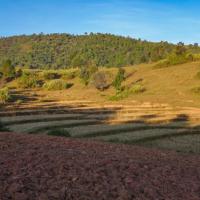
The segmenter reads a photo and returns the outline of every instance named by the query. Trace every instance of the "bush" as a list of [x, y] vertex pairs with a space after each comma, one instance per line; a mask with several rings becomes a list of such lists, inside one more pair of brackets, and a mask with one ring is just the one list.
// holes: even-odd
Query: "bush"
[[43, 85], [43, 88], [49, 90], [62, 90], [67, 89], [71, 87], [72, 87], [73, 84], [69, 83], [67, 83], [63, 80], [57, 79], [59, 80], [52, 80], [48, 82]]
[[5, 103], [9, 101], [10, 97], [9, 91], [8, 88], [2, 88], [4, 89], [0, 89], [0, 103]]
[[3, 73], [1, 71], [0, 73], [0, 79], [4, 78], [3, 77]]
[[191, 54], [187, 54], [179, 55], [173, 54], [168, 57], [168, 62], [169, 60], [170, 65], [174, 65], [186, 63], [194, 60], [193, 59], [193, 58]]
[[92, 75], [98, 71], [98, 68], [94, 66], [90, 66], [92, 67], [82, 67], [80, 70], [80, 76], [79, 76], [82, 81], [84, 84], [84, 85], [88, 85], [89, 82]]
[[96, 88], [97, 89], [101, 91], [102, 91], [108, 88], [110, 84], [109, 85], [108, 80], [106, 72], [100, 71], [102, 72], [96, 72], [93, 77], [93, 83]]
[[122, 83], [125, 79], [125, 70], [123, 68], [119, 68], [118, 72], [113, 83], [113, 85], [117, 91], [120, 90], [121, 90], [121, 85]]
[[28, 73], [23, 73], [21, 77], [18, 80], [18, 86], [21, 88], [35, 88], [40, 87], [42, 83], [38, 80], [37, 75], [33, 73], [32, 74]]
[[50, 130], [47, 134], [47, 135], [54, 136], [70, 137], [72, 136], [70, 134], [67, 130], [63, 129], [53, 129], [55, 130]]
[[199, 61], [200, 59], [200, 54], [193, 54], [193, 60], [195, 61]]
[[145, 90], [145, 87], [139, 84], [136, 84], [132, 86], [129, 88], [130, 93], [133, 94], [137, 94], [145, 92], [146, 88]]
[[137, 84], [136, 84], [132, 85], [133, 86], [127, 88], [127, 87], [122, 90], [117, 92], [116, 95], [110, 97], [109, 100], [114, 101], [116, 101], [121, 100], [130, 96], [130, 95], [143, 93], [144, 92], [146, 91], [145, 87], [141, 86], [143, 85]]
[[125, 89], [125, 90], [118, 92], [113, 96], [112, 96], [108, 99], [112, 101], [117, 101], [127, 98], [130, 94], [128, 89]]
[[195, 60], [194, 56], [191, 54], [183, 54], [179, 55], [175, 54], [170, 54], [172, 55], [169, 55], [167, 59], [159, 61], [155, 66], [154, 64], [154, 68], [162, 68], [175, 65], [182, 64], [189, 62], [191, 62]]
[[80, 71], [80, 76], [79, 76], [82, 81], [84, 84], [84, 85], [88, 85], [90, 77], [89, 71], [86, 69], [88, 68], [82, 67]]
[[67, 72], [66, 71], [63, 75], [62, 73], [62, 79], [71, 80], [75, 78], [76, 78], [77, 74], [77, 71], [71, 71]]
[[10, 79], [15, 78], [15, 69], [10, 60], [7, 60], [3, 62], [1, 68], [1, 72], [3, 73], [3, 77], [6, 79]]
[[46, 80], [51, 80], [60, 78], [60, 75], [58, 73], [50, 72], [43, 72], [43, 78]]
[[18, 69], [20, 70], [17, 70], [16, 74], [16, 78], [18, 78], [22, 76], [23, 74], [23, 73], [22, 69]]

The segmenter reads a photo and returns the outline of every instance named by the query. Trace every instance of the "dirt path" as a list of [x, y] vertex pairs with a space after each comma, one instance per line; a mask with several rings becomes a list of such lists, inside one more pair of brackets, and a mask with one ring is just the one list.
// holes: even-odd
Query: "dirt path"
[[178, 154], [173, 152], [161, 151], [123, 145], [117, 145], [93, 142], [89, 141], [71, 140], [69, 139], [44, 136], [37, 136], [9, 133], [0, 133], [0, 200], [6, 200], [10, 199], [17, 200], [98, 200], [127, 200], [131, 199], [144, 200], [159, 200], [163, 199], [168, 200], [200, 200], [200, 156]]

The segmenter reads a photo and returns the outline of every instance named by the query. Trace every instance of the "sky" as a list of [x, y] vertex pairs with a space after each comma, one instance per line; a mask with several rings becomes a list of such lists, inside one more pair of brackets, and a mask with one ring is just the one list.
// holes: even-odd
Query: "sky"
[[167, 41], [175, 43], [181, 41], [187, 44], [190, 43], [200, 43], [200, 11], [199, 13], [200, 4], [200, 0], [0, 0], [0, 36], [6, 36], [39, 33], [62, 33], [81, 34], [93, 32], [110, 33], [118, 35], [129, 36], [135, 38], [139, 38], [151, 41]]

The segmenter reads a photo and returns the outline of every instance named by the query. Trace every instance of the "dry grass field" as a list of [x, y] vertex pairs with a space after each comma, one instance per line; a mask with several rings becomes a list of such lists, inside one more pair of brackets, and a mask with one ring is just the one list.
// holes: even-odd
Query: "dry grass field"
[[[131, 95], [127, 98], [122, 100], [124, 102], [132, 100], [143, 102], [160, 103], [167, 103], [171, 105], [178, 106], [191, 106], [200, 107], [200, 95], [199, 95], [191, 90], [195, 88], [198, 88], [200, 84], [200, 80], [197, 76], [197, 74], [200, 70], [200, 62], [194, 62], [158, 69], [154, 68], [154, 64], [142, 64], [137, 66], [127, 67], [125, 68], [126, 74], [126, 79], [123, 83], [124, 86], [128, 86], [135, 83], [139, 83], [143, 85], [146, 89], [144, 93], [137, 95]], [[13, 90], [13, 94], [17, 100], [20, 99], [24, 103], [28, 102], [30, 104], [32, 102], [65, 101], [88, 101], [103, 102], [108, 101], [109, 97], [115, 94], [115, 91], [113, 87], [103, 91], [99, 91], [90, 84], [88, 86], [84, 86], [80, 81], [78, 77], [73, 78], [75, 79], [67, 80], [71, 83], [73, 83], [73, 87], [69, 88], [65, 92], [61, 91], [47, 91], [39, 89], [19, 89], [17, 86], [16, 80], [6, 85], [11, 88], [16, 88], [16, 90]], [[117, 72], [117, 68], [103, 68], [99, 70], [110, 74], [111, 77], [114, 78]], [[63, 74], [63, 70], [50, 71]], [[68, 71], [74, 71], [73, 69]]]
[[[200, 94], [193, 92], [192, 89], [200, 85], [200, 81], [196, 75], [200, 71], [200, 62], [195, 62], [159, 69], [155, 69], [153, 64], [148, 64], [125, 68], [126, 79], [123, 83], [124, 88], [139, 81], [147, 90], [140, 94], [132, 94], [118, 101], [113, 101], [109, 100], [109, 96], [114, 95], [116, 90], [112, 87], [104, 91], [99, 91], [90, 84], [84, 87], [77, 76], [70, 81], [74, 86], [65, 90], [51, 91], [47, 91], [43, 89], [19, 89], [15, 80], [8, 84], [14, 100], [7, 104], [1, 105], [0, 116], [0, 120], [6, 130], [18, 133], [43, 134], [49, 134], [50, 131], [58, 132], [66, 132], [68, 137], [77, 138], [89, 138], [92, 140], [102, 140], [108, 142], [122, 143], [136, 145], [159, 148], [170, 149], [183, 152], [200, 153], [199, 143], [200, 137], [199, 133], [200, 115]], [[114, 68], [100, 70], [106, 71], [113, 78], [118, 71]], [[59, 73], [64, 73], [61, 69]]]

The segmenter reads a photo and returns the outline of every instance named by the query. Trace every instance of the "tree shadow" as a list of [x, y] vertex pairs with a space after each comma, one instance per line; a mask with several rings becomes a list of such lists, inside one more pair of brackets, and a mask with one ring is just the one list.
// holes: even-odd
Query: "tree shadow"
[[[158, 143], [160, 140], [162, 144], [166, 140], [169, 144], [169, 148], [163, 147], [163, 149], [170, 149], [170, 145], [176, 146], [173, 142], [174, 139], [178, 145], [179, 142], [178, 139], [184, 137], [200, 136], [200, 125], [191, 126], [190, 121], [190, 116], [187, 114], [177, 114], [176, 116], [166, 120], [166, 119], [159, 118], [162, 116], [158, 114], [149, 114], [141, 115], [136, 118], [132, 120], [124, 120], [121, 118], [122, 121], [116, 122], [123, 126], [118, 128], [113, 131], [112, 129], [108, 130], [102, 130], [98, 131], [96, 130], [92, 133], [86, 134], [83, 136], [79, 136], [79, 138], [95, 139], [99, 136], [114, 136], [107, 142], [122, 143], [132, 145], [137, 145], [156, 148], [158, 147], [162, 149], [161, 144], [160, 147]], [[0, 117], [10, 117], [15, 116], [17, 119], [17, 116], [35, 116], [33, 120], [32, 118], [22, 119], [25, 121], [16, 120], [15, 124], [46, 122], [50, 123], [38, 129], [35, 129], [35, 132], [41, 132], [41, 133], [45, 130], [50, 130], [56, 128], [68, 128], [76, 126], [80, 126], [101, 125], [101, 124], [106, 125], [109, 127], [113, 127], [116, 125], [111, 125], [110, 121], [114, 120], [118, 113], [123, 111], [123, 106], [110, 106], [89, 107], [87, 103], [82, 103], [78, 102], [73, 104], [60, 105], [50, 100], [47, 105], [44, 104], [34, 108], [20, 108], [13, 110], [9, 109], [1, 110]], [[132, 133], [134, 137], [134, 135], [137, 131], [137, 134], [141, 133], [141, 137], [131, 138], [123, 141], [123, 134], [125, 137], [127, 133]], [[193, 148], [185, 150], [178, 147], [177, 144], [177, 151], [186, 152], [193, 152]], [[77, 120], [76, 124], [71, 125], [63, 123], [68, 120]], [[60, 121], [61, 123], [54, 126], [53, 123], [55, 121]], [[92, 120], [87, 123], [80, 121], [82, 120]], [[44, 115], [42, 119], [40, 117], [36, 117], [40, 115]], [[133, 126], [122, 127], [129, 124]], [[69, 116], [61, 115], [63, 114], [70, 114]], [[116, 136], [120, 135], [121, 140]], [[194, 146], [199, 144], [194, 142]], [[80, 116], [76, 116], [75, 114], [80, 114]], [[138, 123], [141, 126], [137, 126]], [[200, 148], [198, 152], [200, 153]]]
[[[131, 139], [127, 140], [120, 139], [116, 137], [109, 140], [108, 142], [117, 143], [121, 143], [131, 145], [137, 145], [146, 147], [151, 148], [167, 150], [172, 150], [177, 152], [186, 153], [191, 153], [200, 154], [200, 125], [195, 125], [195, 126], [190, 124], [190, 116], [186, 114], [180, 114], [167, 122], [163, 121], [152, 123], [147, 122], [144, 118], [148, 119], [152, 119], [158, 116], [146, 116], [136, 120], [128, 121], [127, 120], [126, 124], [137, 123], [144, 124], [144, 127], [140, 127], [135, 129], [133, 133], [140, 131], [142, 136], [145, 132], [143, 131], [150, 132], [150, 134], [144, 137]], [[125, 133], [131, 132], [130, 130], [121, 131], [121, 138], [127, 134]], [[158, 130], [162, 133], [156, 134], [153, 133]], [[169, 129], [172, 132], [168, 132]]]
[[24, 103], [29, 103], [37, 100], [39, 96], [37, 94], [33, 94], [30, 96], [21, 91], [15, 91], [17, 90], [11, 92], [11, 98], [10, 102], [13, 103], [20, 100], [21, 101]]

